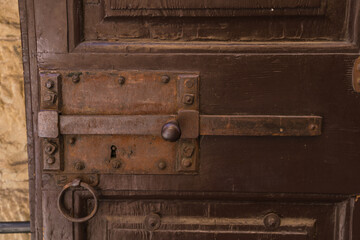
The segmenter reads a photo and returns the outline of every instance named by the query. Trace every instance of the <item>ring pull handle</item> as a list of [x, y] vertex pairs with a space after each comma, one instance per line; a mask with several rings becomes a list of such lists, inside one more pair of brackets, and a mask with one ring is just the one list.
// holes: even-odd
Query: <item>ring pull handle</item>
[[[58, 208], [61, 214], [67, 219], [72, 222], [79, 223], [80, 223], [88, 221], [92, 218], [93, 218], [96, 213], [98, 209], [98, 199], [97, 194], [93, 187], [86, 183], [81, 181], [80, 179], [76, 179], [71, 182], [65, 185], [61, 191], [58, 197], [58, 203], [57, 201]], [[63, 197], [66, 191], [73, 187], [82, 187], [89, 191], [92, 195], [94, 199], [95, 202], [94, 207], [92, 211], [88, 216], [80, 218], [75, 218], [70, 216], [70, 215], [66, 210], [63, 204]]]

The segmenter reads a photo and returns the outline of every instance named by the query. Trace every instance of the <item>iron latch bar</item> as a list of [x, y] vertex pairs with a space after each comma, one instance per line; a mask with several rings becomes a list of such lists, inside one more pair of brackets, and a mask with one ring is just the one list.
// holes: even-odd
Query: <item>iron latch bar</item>
[[39, 137], [51, 138], [55, 138], [60, 134], [65, 134], [91, 135], [95, 134], [140, 135], [152, 135], [157, 136], [161, 134], [162, 127], [166, 122], [178, 119], [182, 133], [182, 138], [196, 138], [200, 135], [254, 136], [316, 136], [321, 135], [322, 117], [316, 116], [282, 116], [260, 115], [199, 115], [197, 111], [180, 111], [178, 115], [110, 115], [106, 116], [92, 115], [60, 115], [55, 111], [45, 111], [39, 112]]

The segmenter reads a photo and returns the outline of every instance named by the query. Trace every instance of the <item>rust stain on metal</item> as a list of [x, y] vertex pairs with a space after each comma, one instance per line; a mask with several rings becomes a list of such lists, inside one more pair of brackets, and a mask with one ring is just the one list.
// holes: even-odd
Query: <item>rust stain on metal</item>
[[81, 80], [74, 84], [73, 77], [69, 71], [58, 71], [63, 75], [62, 88], [62, 104], [61, 109], [64, 114], [118, 114], [127, 115], [131, 114], [135, 115], [142, 114], [175, 114], [178, 110], [178, 96], [182, 90], [178, 89], [178, 82], [182, 81], [182, 73], [174, 72], [140, 71], [85, 71], [81, 71]]
[[321, 135], [322, 121], [322, 117], [316, 116], [284, 116], [242, 115], [200, 115], [200, 135], [217, 135], [240, 136], [316, 136]]
[[61, 80], [62, 77], [60, 73], [46, 72], [40, 72], [40, 93], [41, 91], [40, 100], [40, 109], [43, 110], [58, 110], [61, 97], [61, 91], [59, 91], [61, 83], [60, 84]]
[[[64, 135], [64, 159], [66, 159], [64, 166], [64, 172], [69, 173], [82, 173], [80, 174], [95, 173], [138, 174], [178, 174], [175, 169], [175, 165], [177, 143], [173, 143], [165, 141], [160, 137], [150, 136], [116, 135], [78, 135], [76, 144], [72, 145], [67, 143], [72, 136]], [[79, 170], [74, 169], [74, 164], [80, 161], [84, 162], [87, 166], [83, 169]], [[159, 167], [160, 160], [166, 162], [166, 166]]]
[[59, 120], [58, 113], [55, 111], [42, 111], [38, 113], [38, 135], [39, 137], [48, 138], [57, 138], [59, 135]]

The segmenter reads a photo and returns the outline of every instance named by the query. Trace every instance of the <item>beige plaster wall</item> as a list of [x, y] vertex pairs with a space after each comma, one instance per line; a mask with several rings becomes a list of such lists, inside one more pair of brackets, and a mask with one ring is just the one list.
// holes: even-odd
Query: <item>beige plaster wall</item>
[[[27, 152], [26, 154], [26, 130], [23, 79], [22, 72], [20, 30], [17, 0], [0, 0], [0, 221], [24, 221], [29, 220], [28, 193]], [[5, 239], [29, 239], [28, 234], [18, 234], [14, 235], [0, 235], [0, 240]]]

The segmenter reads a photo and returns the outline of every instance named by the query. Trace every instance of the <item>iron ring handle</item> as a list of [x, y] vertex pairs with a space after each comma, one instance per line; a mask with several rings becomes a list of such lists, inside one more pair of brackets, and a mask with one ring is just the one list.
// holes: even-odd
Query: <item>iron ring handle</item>
[[[58, 197], [58, 200], [57, 205], [59, 210], [63, 217], [67, 219], [72, 222], [79, 223], [85, 222], [93, 218], [96, 213], [98, 209], [98, 199], [97, 194], [93, 187], [86, 183], [81, 181], [80, 179], [76, 179], [71, 182], [65, 185], [61, 191]], [[79, 187], [79, 186], [84, 188], [89, 191], [92, 195], [95, 201], [94, 207], [92, 211], [88, 216], [80, 218], [75, 218], [70, 216], [65, 209], [64, 204], [63, 206], [62, 199], [64, 194], [69, 188], [74, 187]]]

